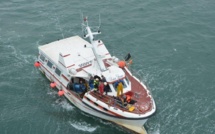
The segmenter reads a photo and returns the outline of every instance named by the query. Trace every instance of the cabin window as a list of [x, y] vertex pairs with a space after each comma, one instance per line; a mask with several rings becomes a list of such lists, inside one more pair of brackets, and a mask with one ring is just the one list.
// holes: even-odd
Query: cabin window
[[40, 60], [44, 62], [45, 58], [41, 53], [40, 58]]
[[110, 90], [109, 88], [109, 92], [113, 92], [112, 91], [114, 88], [116, 92], [117, 91], [114, 87], [114, 85], [113, 84], [109, 84]]
[[129, 85], [129, 81], [130, 82], [127, 77], [125, 79], [128, 85]]
[[122, 83], [124, 88], [128, 87], [127, 86], [127, 85], [124, 79], [123, 79]]
[[108, 109], [104, 108], [102, 108], [106, 111], [108, 111]]
[[[117, 91], [117, 87], [119, 82], [117, 80], [114, 84], [113, 82], [113, 86], [116, 91]], [[123, 82], [122, 83], [124, 89], [125, 87], [126, 89], [127, 85], [124, 79], [119, 81]]]
[[92, 101], [87, 97], [86, 97], [88, 101]]
[[59, 77], [61, 73], [61, 72], [57, 67], [55, 70], [55, 72]]
[[47, 64], [51, 69], [53, 65], [50, 61], [49, 62], [48, 60]]

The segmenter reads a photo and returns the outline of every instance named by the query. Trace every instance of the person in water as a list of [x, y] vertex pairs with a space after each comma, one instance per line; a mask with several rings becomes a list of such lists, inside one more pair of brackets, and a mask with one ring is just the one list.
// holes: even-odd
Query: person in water
[[118, 97], [123, 94], [123, 86], [122, 81], [119, 81], [117, 87], [117, 97]]

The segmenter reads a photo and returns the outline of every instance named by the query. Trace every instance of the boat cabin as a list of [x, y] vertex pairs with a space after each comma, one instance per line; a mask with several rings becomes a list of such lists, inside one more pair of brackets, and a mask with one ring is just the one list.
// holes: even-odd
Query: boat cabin
[[[91, 90], [89, 84], [91, 77], [96, 76], [101, 77], [103, 75], [109, 87], [107, 95], [112, 96], [117, 96], [117, 91], [116, 86], [119, 81], [121, 81], [123, 85], [123, 92], [127, 92], [131, 90], [130, 82], [125, 76], [125, 74], [121, 68], [119, 68], [117, 64], [114, 66], [110, 66], [107, 62], [114, 62], [115, 59], [109, 53], [105, 46], [101, 40], [93, 42], [96, 46], [100, 53], [99, 53], [103, 60], [105, 66], [105, 70], [100, 71], [99, 65], [95, 56], [92, 49], [88, 46], [92, 45], [78, 36], [72, 37], [53, 42], [39, 47], [39, 60], [42, 64], [42, 67], [49, 72], [45, 74], [49, 79], [51, 81], [56, 81], [57, 85], [62, 85], [79, 94], [81, 94]], [[71, 87], [71, 83], [73, 84]]]

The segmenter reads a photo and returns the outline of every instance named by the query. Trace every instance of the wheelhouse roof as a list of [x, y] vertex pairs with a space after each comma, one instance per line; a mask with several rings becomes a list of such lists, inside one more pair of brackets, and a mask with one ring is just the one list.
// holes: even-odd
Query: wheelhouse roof
[[[42, 54], [53, 62], [59, 67], [63, 69], [69, 70], [71, 68], [75, 69], [79, 72], [76, 75], [80, 77], [85, 77], [89, 74], [97, 75], [101, 75], [101, 71], [100, 71], [98, 63], [97, 64], [96, 58], [93, 52], [92, 48], [90, 48], [91, 44], [85, 40], [78, 36], [74, 36], [72, 37], [66, 38], [61, 40], [52, 42], [39, 47], [40, 54]], [[99, 55], [103, 56], [103, 59], [110, 58], [111, 56], [102, 41], [95, 41]]]
[[90, 45], [91, 44], [80, 37], [78, 36], [74, 36], [72, 37], [66, 38], [61, 40], [52, 42], [48, 44], [41, 46], [39, 46], [39, 50], [54, 62], [57, 63], [58, 63], [59, 58], [59, 54], [60, 54], [64, 57], [65, 57], [69, 56], [73, 61], [75, 63], [77, 61], [83, 60], [83, 58], [92, 59], [95, 57], [93, 53], [92, 49], [83, 47], [86, 45]]

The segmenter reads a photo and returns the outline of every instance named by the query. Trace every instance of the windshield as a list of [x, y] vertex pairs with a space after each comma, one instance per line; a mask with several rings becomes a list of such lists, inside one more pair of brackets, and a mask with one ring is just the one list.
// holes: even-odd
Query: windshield
[[113, 86], [116, 91], [117, 91], [117, 87], [120, 82], [122, 82], [123, 86], [123, 88], [127, 88], [127, 86], [128, 86], [126, 81], [124, 80], [126, 79], [121, 79], [123, 80], [119, 80], [113, 83]]

